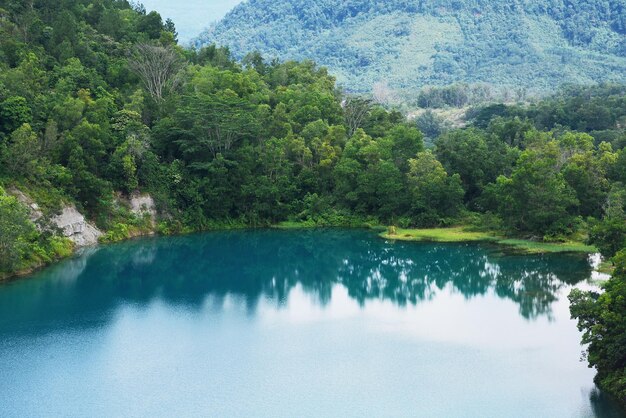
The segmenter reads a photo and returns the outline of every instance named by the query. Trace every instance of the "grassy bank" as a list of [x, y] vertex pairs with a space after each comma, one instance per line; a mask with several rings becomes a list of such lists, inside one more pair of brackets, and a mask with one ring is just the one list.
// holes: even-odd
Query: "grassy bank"
[[0, 271], [0, 282], [7, 281], [17, 277], [21, 277], [29, 275], [36, 271], [70, 256], [75, 252], [75, 245], [67, 238], [56, 236], [49, 236], [51, 237], [42, 238], [39, 242], [29, 243], [28, 247], [23, 250], [28, 254], [8, 271]]
[[490, 232], [485, 232], [471, 231], [464, 227], [455, 227], [451, 228], [415, 229], [387, 228], [389, 229], [379, 235], [383, 238], [392, 240], [405, 241], [442, 242], [488, 242], [504, 246], [515, 252], [526, 254], [535, 254], [552, 253], [573, 252], [592, 253], [597, 252], [596, 248], [580, 242], [544, 242], [519, 239], [514, 239], [502, 237]]

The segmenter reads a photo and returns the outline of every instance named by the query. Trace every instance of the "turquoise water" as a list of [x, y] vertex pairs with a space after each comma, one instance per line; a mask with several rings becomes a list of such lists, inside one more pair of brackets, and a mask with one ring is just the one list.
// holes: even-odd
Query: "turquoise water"
[[368, 231], [321, 230], [317, 231], [258, 231], [224, 232], [173, 238], [146, 239], [92, 250], [29, 278], [0, 286], [0, 417], [157, 417], [161, 416], [208, 417], [606, 417], [620, 416], [593, 385], [593, 371], [580, 362], [579, 334], [569, 316], [566, 296], [573, 285], [584, 286], [591, 275], [589, 260], [580, 256], [505, 256], [492, 247], [470, 244], [387, 243]]

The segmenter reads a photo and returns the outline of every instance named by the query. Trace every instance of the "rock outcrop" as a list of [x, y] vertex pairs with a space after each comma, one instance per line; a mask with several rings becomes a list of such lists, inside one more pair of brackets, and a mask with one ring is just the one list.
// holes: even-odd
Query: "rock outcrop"
[[82, 214], [73, 205], [64, 207], [60, 214], [53, 217], [52, 222], [62, 231], [63, 235], [75, 243], [77, 247], [83, 247], [97, 244], [102, 232], [88, 222], [86, 220]]
[[129, 201], [131, 211], [136, 215], [140, 217], [146, 216], [146, 215], [150, 216], [153, 225], [155, 224], [157, 212], [155, 203], [153, 198], [148, 194], [133, 194]]
[[[74, 205], [70, 205], [64, 206], [61, 212], [49, 219], [50, 223], [46, 222], [37, 222], [44, 218], [44, 214], [39, 206], [32, 198], [16, 188], [8, 189], [8, 192], [15, 197], [29, 210], [29, 217], [32, 222], [36, 223], [38, 228], [47, 228], [51, 226], [59, 229], [63, 235], [71, 240], [78, 248], [96, 245], [103, 234], [98, 228], [88, 222], [82, 214], [77, 209]], [[139, 217], [149, 216], [153, 228], [156, 223], [157, 212], [154, 200], [149, 194], [143, 194], [135, 193], [128, 200], [124, 199], [118, 199], [135, 214]]]
[[35, 222], [42, 218], [43, 214], [38, 204], [31, 198], [19, 190], [14, 188], [8, 190], [9, 194], [15, 197], [22, 205], [26, 206], [29, 212], [29, 218], [31, 222]]

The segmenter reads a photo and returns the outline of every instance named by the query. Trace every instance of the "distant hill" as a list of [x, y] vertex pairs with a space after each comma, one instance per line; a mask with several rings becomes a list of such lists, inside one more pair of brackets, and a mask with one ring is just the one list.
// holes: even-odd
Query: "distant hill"
[[348, 90], [368, 93], [376, 85], [389, 85], [392, 89], [406, 93], [427, 85], [438, 86], [461, 82], [473, 84], [480, 83], [544, 92], [553, 90], [562, 83], [586, 84], [603, 81], [626, 82], [626, 0], [317, 0], [248, 0], [238, 6], [222, 20], [211, 27], [196, 40], [197, 45], [213, 43], [229, 47], [239, 59], [249, 51], [258, 50], [267, 58], [294, 59], [311, 59], [328, 68]]

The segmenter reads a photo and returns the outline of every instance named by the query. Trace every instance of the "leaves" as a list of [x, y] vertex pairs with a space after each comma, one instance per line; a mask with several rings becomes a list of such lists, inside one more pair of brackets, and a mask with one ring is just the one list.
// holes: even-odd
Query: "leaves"
[[28, 247], [28, 243], [35, 230], [34, 225], [28, 220], [28, 216], [26, 208], [18, 202], [16, 198], [6, 195], [2, 188], [0, 188], [0, 272], [6, 272], [20, 265]]
[[[515, 7], [504, 7], [499, 3], [487, 0], [446, 2], [418, 2], [402, 0], [374, 1], [305, 0], [297, 2], [282, 0], [261, 0], [242, 4], [199, 37], [198, 43], [230, 45], [235, 56], [242, 59], [251, 50], [283, 60], [312, 59], [329, 68], [340, 77], [343, 88], [354, 93], [374, 93], [380, 103], [393, 104], [399, 94], [404, 102], [429, 106], [463, 106], [471, 100], [490, 102], [495, 95], [506, 101], [525, 99], [528, 92], [547, 92], [564, 83], [588, 83], [588, 79], [626, 81], [622, 70], [625, 58], [619, 47], [623, 44], [623, 6], [619, 1], [587, 0], [542, 2], [538, 0], [527, 1]], [[439, 91], [430, 91], [418, 98], [416, 92], [427, 86], [444, 87]], [[451, 88], [447, 86], [461, 82], [471, 84], [471, 88]], [[602, 113], [589, 109], [600, 121]]]
[[614, 258], [616, 267], [614, 276], [603, 285], [603, 293], [591, 292], [586, 292], [576, 289], [572, 291], [569, 297], [571, 304], [571, 316], [577, 320], [579, 330], [583, 332], [582, 344], [588, 345], [587, 352], [587, 357], [590, 367], [595, 367], [598, 372], [596, 380], [602, 389], [611, 394], [624, 406], [626, 406], [626, 248]]

